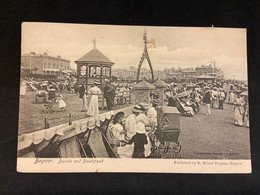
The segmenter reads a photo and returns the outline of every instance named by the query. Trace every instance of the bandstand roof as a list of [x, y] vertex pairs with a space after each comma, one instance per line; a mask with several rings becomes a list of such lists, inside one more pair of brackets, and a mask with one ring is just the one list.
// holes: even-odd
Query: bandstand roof
[[153, 83], [154, 86], [159, 87], [165, 87], [166, 85], [166, 83], [159, 78], [156, 82]]
[[149, 83], [144, 80], [143, 80], [137, 84], [133, 86], [133, 89], [148, 89], [152, 90], [155, 89], [155, 86]]
[[79, 59], [75, 61], [76, 63], [80, 62], [91, 63], [97, 63], [108, 64], [113, 65], [114, 63], [110, 61], [107, 57], [102, 54], [98, 49], [95, 48], [89, 52]]

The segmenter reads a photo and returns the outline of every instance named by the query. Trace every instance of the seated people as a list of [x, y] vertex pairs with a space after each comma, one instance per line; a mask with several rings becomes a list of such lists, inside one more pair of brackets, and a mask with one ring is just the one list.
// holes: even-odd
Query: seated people
[[181, 112], [188, 116], [194, 116], [194, 112], [192, 107], [186, 105], [186, 102], [183, 100], [181, 100], [180, 103], [181, 107], [183, 110], [183, 112]]
[[117, 113], [116, 113], [113, 119], [112, 124], [109, 125], [107, 132], [107, 137], [108, 141], [111, 146], [114, 153], [119, 157], [120, 157], [118, 153], [118, 147], [123, 147], [126, 145], [125, 138], [125, 132], [122, 125], [121, 124], [122, 120], [124, 116], [124, 112], [119, 112]]
[[[126, 128], [125, 136], [125, 140], [129, 140], [128, 141], [136, 134], [136, 118], [141, 112], [142, 114], [142, 110], [140, 106], [135, 106], [133, 110], [132, 111], [133, 113], [127, 117], [126, 121], [125, 122], [125, 130]], [[118, 155], [122, 158], [132, 158], [133, 153], [134, 149], [134, 145], [133, 144], [129, 145], [129, 144], [123, 147], [118, 147], [117, 151]]]

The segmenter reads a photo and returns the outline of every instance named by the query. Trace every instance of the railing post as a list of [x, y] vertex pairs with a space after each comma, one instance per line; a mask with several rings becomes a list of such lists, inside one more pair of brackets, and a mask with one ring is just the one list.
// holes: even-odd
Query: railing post
[[46, 116], [44, 122], [45, 125], [45, 129], [48, 129], [49, 128], [49, 124], [47, 120], [47, 118]]
[[104, 110], [104, 95], [102, 93], [102, 110]]
[[71, 118], [71, 113], [69, 113], [69, 125], [73, 124], [72, 123]]

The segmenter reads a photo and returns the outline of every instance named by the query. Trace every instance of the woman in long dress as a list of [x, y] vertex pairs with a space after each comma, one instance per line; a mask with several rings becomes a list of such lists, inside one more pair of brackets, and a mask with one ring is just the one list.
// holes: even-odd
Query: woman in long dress
[[233, 104], [235, 100], [235, 95], [232, 89], [229, 94], [229, 104]]
[[98, 95], [102, 94], [101, 89], [97, 87], [99, 84], [99, 82], [95, 81], [94, 83], [94, 87], [90, 88], [88, 92], [88, 95], [92, 95], [91, 96], [89, 104], [89, 107], [87, 113], [90, 116], [98, 115], [99, 114], [98, 101]]
[[244, 111], [245, 109], [244, 116], [244, 126], [249, 127], [249, 109], [248, 96], [248, 92], [244, 92], [239, 96], [243, 96], [244, 98], [245, 105], [244, 106]]
[[147, 116], [145, 115], [146, 109], [147, 108], [143, 107], [145, 112], [139, 114], [136, 118], [136, 123], [140, 122], [144, 124], [146, 130], [145, 135], [146, 133], [147, 143], [148, 144], [144, 145], [145, 152], [144, 150], [144, 156], [147, 157], [151, 154], [151, 151], [152, 145], [148, 134], [151, 129], [152, 129], [149, 123], [149, 120]]
[[25, 96], [26, 94], [27, 87], [26, 83], [22, 83], [20, 86], [20, 94], [21, 96]]
[[244, 104], [245, 106], [244, 98], [239, 95], [241, 94], [237, 93], [237, 99], [235, 100], [233, 104], [234, 106], [234, 119], [235, 125], [243, 126], [243, 122], [244, 110]]
[[213, 96], [212, 100], [213, 108], [219, 108], [219, 94], [216, 88], [214, 86], [212, 93], [212, 98]]

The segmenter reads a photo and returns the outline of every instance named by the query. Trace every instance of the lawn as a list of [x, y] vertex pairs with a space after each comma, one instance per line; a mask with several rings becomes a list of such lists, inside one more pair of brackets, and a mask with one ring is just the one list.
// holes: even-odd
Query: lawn
[[[62, 94], [63, 98], [67, 105], [66, 111], [60, 113], [57, 105], [54, 105], [53, 108], [56, 111], [53, 113], [43, 113], [42, 111], [45, 107], [41, 97], [38, 104], [35, 101], [35, 93], [29, 90], [25, 96], [20, 98], [19, 125], [19, 134], [36, 130], [44, 129], [44, 123], [45, 117], [49, 121], [50, 127], [69, 122], [69, 114], [71, 114], [71, 119], [72, 121], [88, 117], [86, 112], [81, 112], [82, 108], [82, 100], [80, 99], [78, 94], [62, 93], [57, 94]], [[122, 107], [130, 106], [130, 104], [125, 104], [123, 105], [115, 105], [113, 109], [118, 109]], [[105, 108], [104, 110], [100, 110], [100, 113], [107, 112]], [[60, 118], [64, 116], [66, 118]]]
[[181, 132], [179, 140], [181, 141], [182, 149], [182, 158], [189, 159], [250, 159], [250, 149], [249, 128], [243, 127], [238, 127], [234, 125], [234, 121], [232, 107], [231, 105], [225, 104], [224, 106], [224, 110], [214, 109], [212, 111], [212, 115], [207, 117], [204, 105], [201, 110], [198, 114], [193, 117], [181, 117]]

